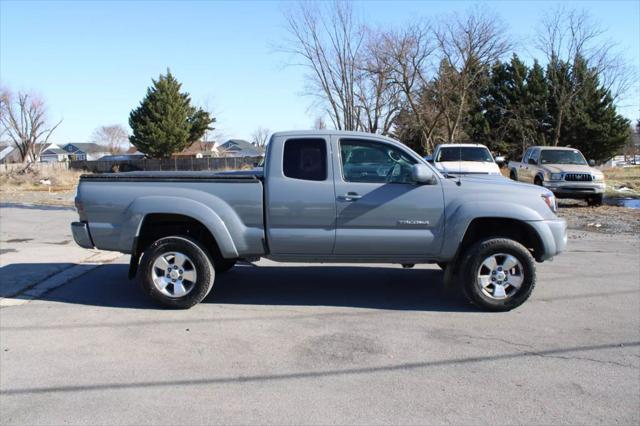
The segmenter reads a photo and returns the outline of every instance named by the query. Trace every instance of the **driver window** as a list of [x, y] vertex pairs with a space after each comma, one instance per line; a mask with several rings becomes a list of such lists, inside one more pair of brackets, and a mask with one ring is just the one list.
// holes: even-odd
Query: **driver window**
[[401, 150], [388, 144], [373, 141], [341, 139], [340, 145], [343, 179], [348, 182], [389, 183], [411, 183], [411, 166], [418, 162]]

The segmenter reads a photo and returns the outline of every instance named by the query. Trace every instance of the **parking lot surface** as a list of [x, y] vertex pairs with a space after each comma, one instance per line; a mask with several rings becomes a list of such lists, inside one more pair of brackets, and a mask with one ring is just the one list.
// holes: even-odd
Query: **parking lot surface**
[[213, 292], [199, 305], [187, 311], [158, 310], [127, 277], [127, 256], [99, 267], [27, 304], [0, 308], [0, 424], [122, 424], [277, 423], [281, 424], [568, 423], [640, 423], [640, 250], [638, 236], [597, 234], [572, 230], [568, 253], [538, 267], [539, 281], [531, 300], [515, 311], [495, 314], [479, 312], [442, 288], [442, 272], [432, 265], [403, 270], [399, 266], [344, 265], [340, 266], [284, 265], [266, 261], [238, 266], [217, 279]]

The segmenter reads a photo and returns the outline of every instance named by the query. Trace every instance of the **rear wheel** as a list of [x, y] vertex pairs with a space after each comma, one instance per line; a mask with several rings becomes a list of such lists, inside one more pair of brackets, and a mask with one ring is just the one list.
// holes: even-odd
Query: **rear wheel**
[[540, 186], [544, 185], [543, 184], [543, 179], [538, 176], [536, 176], [534, 180], [534, 184]]
[[192, 307], [205, 298], [212, 288], [215, 274], [213, 266], [206, 251], [202, 248], [198, 242], [188, 237], [180, 236], [170, 236], [159, 239], [146, 248], [140, 264], [141, 271], [140, 280], [144, 292], [157, 302], [166, 307], [183, 309]]
[[480, 241], [468, 250], [462, 266], [462, 283], [464, 294], [471, 303], [485, 310], [492, 311], [508, 311], [521, 305], [528, 299], [534, 289], [536, 280], [534, 259], [526, 248], [514, 240], [503, 238], [495, 238]]
[[510, 172], [510, 179], [515, 181], [519, 180], [518, 179], [516, 171], [512, 169]]

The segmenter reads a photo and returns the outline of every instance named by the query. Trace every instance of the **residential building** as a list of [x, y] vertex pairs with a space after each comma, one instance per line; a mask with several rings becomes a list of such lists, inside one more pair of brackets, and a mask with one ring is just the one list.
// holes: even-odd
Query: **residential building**
[[255, 157], [264, 155], [264, 148], [254, 145], [247, 141], [239, 139], [230, 139], [217, 147], [222, 156], [231, 157]]
[[68, 143], [61, 148], [67, 152], [67, 156], [69, 160], [85, 160], [92, 161], [97, 160], [106, 155], [110, 155], [110, 152], [106, 146], [94, 143]]

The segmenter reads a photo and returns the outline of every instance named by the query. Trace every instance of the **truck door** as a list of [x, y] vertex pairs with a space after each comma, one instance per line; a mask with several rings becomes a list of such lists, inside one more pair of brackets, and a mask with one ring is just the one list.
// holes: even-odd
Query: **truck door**
[[416, 184], [411, 179], [411, 166], [419, 161], [414, 154], [395, 144], [371, 138], [334, 136], [332, 143], [334, 152], [335, 186], [337, 206], [337, 224], [334, 254], [401, 258], [405, 256], [428, 257], [439, 252], [442, 241], [444, 200], [441, 181], [431, 185]]
[[267, 240], [271, 254], [331, 254], [335, 240], [335, 229], [336, 207], [333, 177], [333, 167], [331, 162], [330, 137], [322, 135], [293, 137], [283, 136], [275, 137], [270, 143], [265, 172], [266, 179], [265, 192]]

